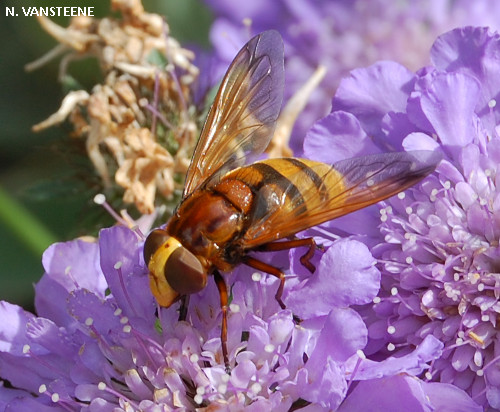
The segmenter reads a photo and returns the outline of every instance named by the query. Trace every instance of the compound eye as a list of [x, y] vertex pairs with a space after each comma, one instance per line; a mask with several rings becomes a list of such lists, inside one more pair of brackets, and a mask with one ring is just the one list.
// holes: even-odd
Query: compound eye
[[205, 288], [207, 281], [207, 274], [199, 259], [188, 250], [181, 246], [173, 251], [165, 263], [165, 268], [164, 275], [169, 285], [177, 292], [181, 295], [196, 293]]
[[200, 260], [181, 244], [176, 238], [169, 236], [165, 230], [161, 229], [156, 229], [149, 234], [145, 242], [143, 253], [145, 262], [149, 270], [149, 276], [151, 291], [160, 306], [168, 307], [172, 305], [180, 296], [197, 292], [201, 290], [206, 286], [207, 280], [207, 273]]
[[152, 256], [157, 252], [160, 247], [164, 245], [170, 237], [166, 231], [162, 229], [156, 229], [150, 233], [146, 239], [144, 246], [143, 252], [144, 260], [148, 267]]

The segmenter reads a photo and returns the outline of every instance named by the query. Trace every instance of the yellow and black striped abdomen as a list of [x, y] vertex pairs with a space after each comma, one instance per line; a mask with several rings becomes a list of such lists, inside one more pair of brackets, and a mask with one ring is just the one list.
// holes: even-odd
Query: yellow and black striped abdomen
[[243, 248], [250, 248], [282, 238], [287, 237], [311, 227], [373, 204], [406, 189], [420, 180], [434, 169], [440, 158], [439, 153], [420, 151], [409, 152], [383, 153], [343, 160], [331, 165], [304, 159], [288, 158], [264, 160], [245, 167], [239, 168], [225, 175], [222, 180], [231, 179], [243, 182], [253, 193], [252, 206], [248, 212], [244, 232], [240, 237]]
[[329, 204], [332, 197], [339, 193], [343, 193], [345, 189], [342, 175], [329, 165], [305, 159], [291, 158], [280, 158], [260, 161], [244, 167], [239, 168], [225, 175], [223, 180], [237, 180], [247, 184], [253, 194], [253, 205], [247, 217], [246, 233], [242, 236], [249, 241], [253, 238], [256, 243], [261, 244], [259, 239], [267, 241], [268, 237], [274, 240], [296, 233], [296, 229], [287, 230], [287, 221], [292, 226], [291, 222], [301, 219], [304, 224], [303, 228], [309, 227], [309, 212], [315, 214], [317, 210]]

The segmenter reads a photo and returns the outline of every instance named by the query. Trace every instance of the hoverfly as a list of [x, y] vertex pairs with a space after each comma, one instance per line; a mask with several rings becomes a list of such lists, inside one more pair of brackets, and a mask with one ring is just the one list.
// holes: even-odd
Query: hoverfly
[[[441, 157], [437, 153], [424, 151], [378, 154], [341, 161], [331, 165], [300, 158], [276, 158], [250, 162], [264, 151], [271, 139], [282, 101], [284, 78], [283, 42], [277, 31], [267, 31], [252, 38], [239, 52], [227, 71], [207, 117], [188, 170], [182, 200], [163, 229], [156, 229], [149, 234], [144, 244], [144, 258], [150, 273], [150, 286], [159, 306], [168, 307], [178, 300], [200, 291], [206, 286], [209, 274], [213, 275], [219, 291], [222, 314], [221, 344], [224, 361], [228, 371], [227, 330], [228, 294], [225, 282], [220, 273], [230, 271], [238, 264], [244, 264], [277, 277], [280, 281], [275, 297], [281, 307], [285, 308], [282, 298], [285, 276], [281, 270], [252, 256], [252, 251], [277, 251], [300, 247], [308, 247], [300, 262], [312, 272], [315, 267], [308, 261], [314, 254], [316, 246], [312, 238], [294, 238], [296, 233], [385, 199], [415, 184], [434, 170]], [[181, 307], [181, 318], [185, 318], [186, 302]]]

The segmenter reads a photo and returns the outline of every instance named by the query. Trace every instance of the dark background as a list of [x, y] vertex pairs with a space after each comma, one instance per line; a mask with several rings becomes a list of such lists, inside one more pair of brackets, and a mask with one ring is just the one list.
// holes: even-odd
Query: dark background
[[[50, 1], [8, 0], [1, 3], [0, 12], [0, 252], [0, 300], [6, 300], [30, 308], [33, 300], [33, 285], [42, 276], [41, 253], [51, 242], [71, 239], [77, 236], [96, 232], [99, 223], [106, 224], [106, 218], [98, 219], [102, 212], [92, 201], [97, 181], [86, 158], [78, 152], [78, 145], [68, 141], [70, 128], [65, 125], [34, 134], [30, 127], [57, 111], [64, 94], [63, 88], [57, 79], [59, 60], [55, 60], [35, 72], [27, 73], [24, 69], [24, 65], [37, 59], [55, 46], [57, 42], [41, 29], [35, 17], [17, 16], [5, 17], [5, 7], [15, 7], [21, 10], [21, 6], [95, 6], [96, 16], [103, 17], [109, 13], [109, 2], [105, 0], [68, 0]], [[145, 10], [166, 16], [172, 35], [185, 44], [198, 44], [209, 48], [208, 33], [211, 20], [210, 12], [197, 0], [143, 0]], [[100, 78], [97, 64], [89, 60], [70, 65], [70, 71], [88, 91]], [[55, 18], [56, 23], [66, 26], [70, 18]]]

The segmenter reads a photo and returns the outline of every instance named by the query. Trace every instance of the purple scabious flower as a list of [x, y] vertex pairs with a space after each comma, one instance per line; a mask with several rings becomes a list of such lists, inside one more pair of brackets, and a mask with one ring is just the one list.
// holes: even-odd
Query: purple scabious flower
[[312, 75], [319, 65], [324, 65], [327, 70], [326, 77], [310, 98], [306, 109], [301, 114], [296, 123], [290, 144], [296, 154], [300, 154], [303, 136], [315, 121], [329, 113], [331, 98], [334, 94], [341, 78], [345, 76], [354, 68], [367, 66], [379, 60], [389, 59], [400, 63], [414, 70], [428, 63], [428, 50], [438, 35], [453, 28], [468, 25], [481, 25], [499, 28], [500, 4], [486, 0], [469, 1], [465, 0], [434, 0], [396, 2], [385, 0], [356, 0], [352, 1], [330, 0], [309, 1], [305, 0], [278, 0], [271, 2], [259, 0], [245, 2], [228, 0], [204, 0], [214, 12], [215, 20], [211, 28], [210, 37], [215, 49], [215, 57], [218, 62], [220, 76], [236, 52], [252, 35], [267, 29], [277, 29], [281, 34], [285, 43], [286, 57], [285, 67], [286, 76], [285, 101], [289, 99]]
[[[348, 306], [373, 300], [378, 290], [379, 274], [368, 248], [360, 242], [346, 239], [332, 244], [321, 257], [316, 280], [310, 279], [302, 289], [319, 290], [322, 284], [331, 285], [330, 270], [333, 261], [350, 256], [344, 264], [336, 267], [340, 288], [327, 287], [317, 298], [301, 299], [297, 284], [288, 294], [291, 308], [304, 317], [300, 325], [294, 322], [291, 309], [281, 310], [274, 297], [277, 285], [275, 278], [241, 268], [231, 277], [232, 295], [228, 326], [229, 359], [233, 367], [230, 375], [226, 373], [221, 355], [219, 295], [213, 281], [204, 291], [191, 297], [187, 321], [179, 322], [176, 307], [158, 309], [148, 285], [148, 278], [142, 255], [143, 238], [129, 228], [118, 226], [102, 230], [97, 241], [76, 240], [52, 245], [43, 256], [44, 275], [36, 286], [35, 315], [7, 302], [0, 302], [1, 323], [0, 328], [0, 411], [95, 411], [222, 410], [277, 411], [300, 410], [336, 410], [343, 403], [363, 409], [366, 400], [386, 405], [389, 399], [374, 388], [380, 383], [391, 384], [391, 394], [417, 410], [428, 410], [443, 402], [434, 396], [435, 388], [411, 376], [423, 373], [442, 353], [442, 344], [432, 336], [425, 338], [415, 351], [396, 360], [392, 358], [379, 362], [365, 360], [362, 351], [367, 342], [368, 331], [360, 315]], [[474, 411], [475, 405], [461, 390], [444, 385], [442, 391], [448, 404], [460, 410]], [[363, 380], [363, 386], [350, 391], [353, 380]], [[348, 289], [356, 289], [351, 300]], [[357, 277], [348, 276], [356, 269]]]
[[[360, 306], [359, 312], [368, 326], [368, 343], [364, 351], [369, 359], [381, 361], [387, 357], [406, 356], [431, 335], [445, 344], [442, 354], [422, 376], [425, 381], [451, 384], [466, 391], [478, 403], [488, 410], [500, 410], [500, 350], [498, 328], [500, 308], [500, 213], [500, 137], [499, 133], [500, 115], [497, 99], [500, 93], [500, 35], [485, 28], [464, 27], [439, 36], [430, 53], [432, 64], [414, 73], [394, 62], [381, 62], [367, 68], [354, 70], [341, 84], [333, 102], [333, 112], [316, 124], [305, 139], [304, 150], [309, 157], [343, 157], [383, 150], [422, 149], [441, 150], [446, 157], [434, 174], [418, 185], [385, 202], [379, 210], [373, 208], [355, 216], [357, 224], [349, 228], [349, 220], [341, 222], [337, 229], [356, 234], [370, 245], [382, 274], [380, 292], [371, 305]], [[375, 218], [379, 223], [379, 231], [373, 230]], [[371, 223], [371, 231], [364, 230]]]

